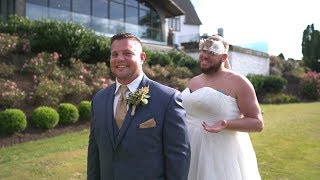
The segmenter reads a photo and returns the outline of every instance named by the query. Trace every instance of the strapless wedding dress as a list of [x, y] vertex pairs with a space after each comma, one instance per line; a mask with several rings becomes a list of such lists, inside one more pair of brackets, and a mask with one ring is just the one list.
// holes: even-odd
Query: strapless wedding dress
[[226, 95], [210, 87], [203, 87], [191, 93], [187, 87], [182, 93], [182, 103], [187, 113], [187, 125], [190, 138], [191, 150], [191, 162], [188, 180], [260, 180], [261, 178], [259, 172], [255, 153], [248, 133], [228, 130], [224, 130], [218, 133], [211, 133], [204, 130], [202, 126], [203, 120], [209, 124], [222, 119], [230, 120], [240, 117], [239, 109], [235, 98]]

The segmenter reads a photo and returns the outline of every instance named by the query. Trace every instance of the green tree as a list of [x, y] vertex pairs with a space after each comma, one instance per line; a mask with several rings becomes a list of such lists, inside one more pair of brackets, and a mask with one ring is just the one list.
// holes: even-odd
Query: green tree
[[280, 53], [278, 56], [280, 59], [285, 60], [285, 58], [283, 54], [284, 53]]
[[306, 66], [308, 67], [313, 71], [320, 72], [320, 31], [314, 29], [314, 25], [312, 23], [310, 26], [309, 24], [305, 30], [304, 29], [302, 43], [302, 48], [303, 60]]

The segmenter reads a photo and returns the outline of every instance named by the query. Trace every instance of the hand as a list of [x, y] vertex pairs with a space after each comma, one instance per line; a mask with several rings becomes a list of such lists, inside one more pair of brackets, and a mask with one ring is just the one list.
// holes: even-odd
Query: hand
[[202, 125], [204, 129], [205, 130], [209, 132], [217, 133], [221, 131], [227, 127], [228, 123], [226, 120], [220, 120], [211, 125], [209, 125], [205, 122], [202, 123]]

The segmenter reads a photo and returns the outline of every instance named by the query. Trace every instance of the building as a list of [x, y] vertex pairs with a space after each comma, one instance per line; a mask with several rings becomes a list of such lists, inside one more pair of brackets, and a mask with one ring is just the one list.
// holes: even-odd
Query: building
[[175, 3], [185, 12], [183, 15], [177, 16], [170, 18], [167, 19], [167, 25], [168, 23], [167, 32], [168, 32], [170, 28], [172, 28], [174, 32], [174, 42], [178, 47], [182, 48], [183, 44], [189, 42], [198, 42], [200, 38], [200, 25], [202, 25], [202, 23], [198, 16], [196, 11], [191, 1], [187, 0], [174, 0]]
[[[130, 32], [141, 38], [144, 46], [150, 49], [163, 50], [168, 50], [173, 48], [167, 46], [167, 36], [170, 28], [174, 29], [174, 43], [179, 47], [183, 45], [187, 53], [197, 59], [197, 52], [189, 51], [184, 44], [191, 42], [197, 46], [200, 36], [200, 28], [201, 22], [190, 0], [97, 0], [0, 0], [0, 17], [6, 21], [10, 15], [15, 14], [33, 19], [47, 19], [60, 20], [66, 22], [74, 22], [82, 24], [86, 27], [92, 29], [96, 32], [110, 37], [114, 34], [122, 32]], [[250, 73], [261, 74], [265, 74], [269, 73], [269, 60], [265, 53], [246, 53], [249, 52], [257, 52], [252, 50], [244, 50], [245, 48], [235, 47], [230, 49], [229, 57], [232, 68], [237, 71], [245, 75]], [[257, 67], [251, 67], [254, 63]]]
[[27, 17], [31, 19], [47, 19], [60, 20], [66, 22], [74, 22], [82, 24], [86, 27], [94, 30], [99, 33], [109, 36], [122, 32], [130, 32], [141, 38], [144, 42], [149, 43], [164, 45], [166, 44], [166, 18], [168, 18], [183, 15], [184, 11], [172, 0], [164, 0], [160, 1], [152, 0], [0, 0], [0, 15], [4, 20], [8, 19], [9, 15], [15, 14]]

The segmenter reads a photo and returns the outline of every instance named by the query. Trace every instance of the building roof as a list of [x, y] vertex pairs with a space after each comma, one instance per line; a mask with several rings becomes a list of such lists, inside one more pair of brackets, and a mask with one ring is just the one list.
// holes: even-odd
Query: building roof
[[155, 0], [149, 0], [149, 2], [151, 2], [155, 4], [164, 10], [165, 14], [165, 17], [168, 18], [176, 16], [184, 15], [185, 13], [185, 11], [172, 0], [161, 0], [163, 1]]
[[194, 25], [202, 25], [202, 23], [198, 16], [196, 11], [191, 1], [189, 0], [173, 0], [185, 13], [185, 24]]

